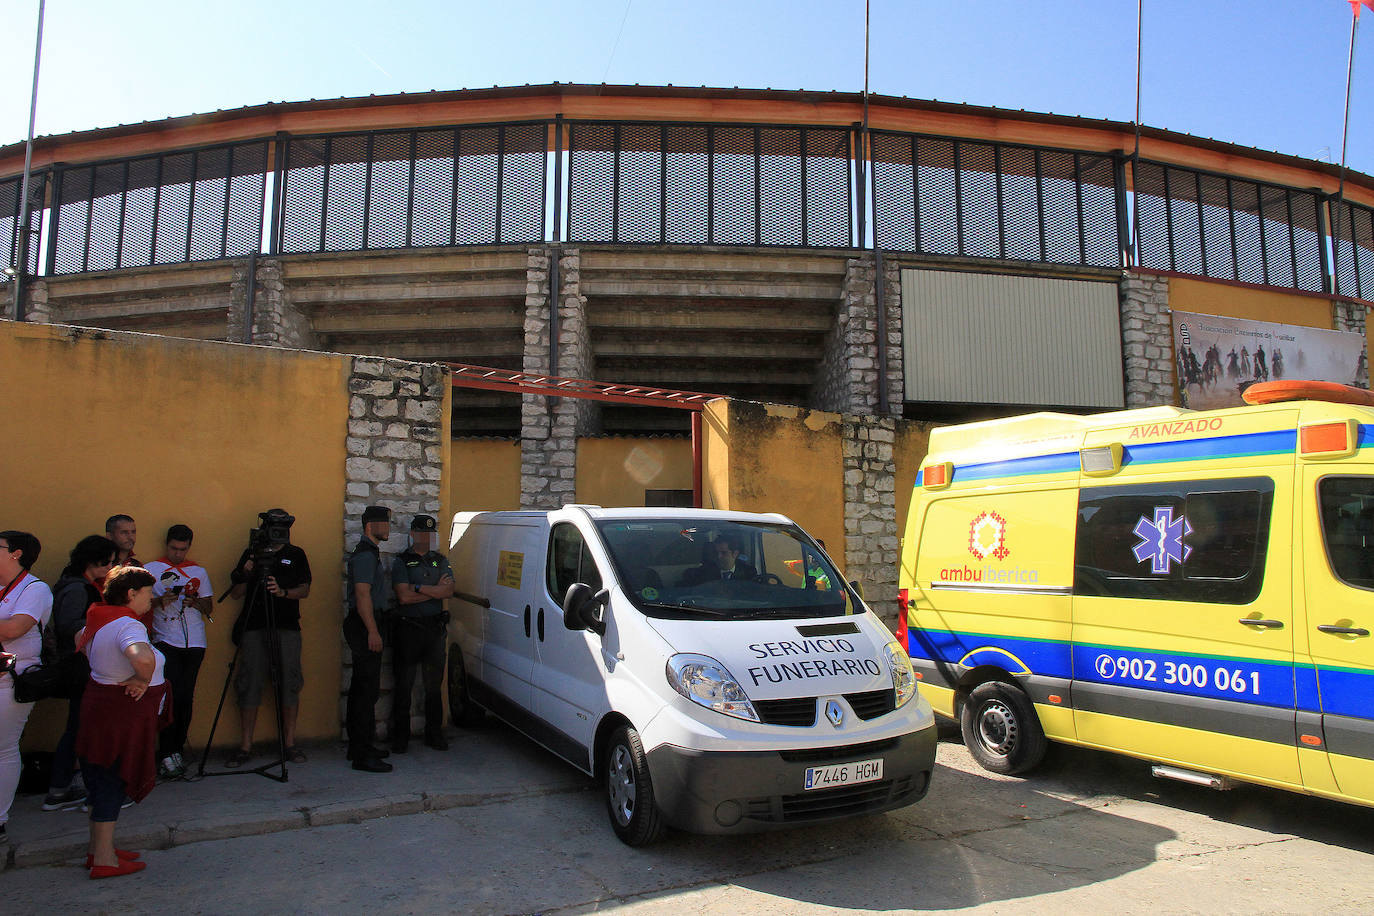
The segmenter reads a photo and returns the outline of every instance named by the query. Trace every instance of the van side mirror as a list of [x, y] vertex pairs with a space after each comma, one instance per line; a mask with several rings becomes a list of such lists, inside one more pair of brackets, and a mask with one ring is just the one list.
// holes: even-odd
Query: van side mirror
[[594, 592], [590, 586], [584, 583], [575, 583], [569, 586], [563, 601], [564, 619], [565, 627], [570, 630], [588, 630], [604, 636], [605, 630], [604, 609], [608, 601], [609, 593], [605, 588]]

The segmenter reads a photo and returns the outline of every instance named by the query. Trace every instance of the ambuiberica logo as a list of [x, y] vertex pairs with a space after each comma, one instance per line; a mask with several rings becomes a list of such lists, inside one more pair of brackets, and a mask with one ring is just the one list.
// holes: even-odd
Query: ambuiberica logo
[[1003, 564], [1012, 554], [1010, 535], [1013, 527], [1006, 517], [994, 509], [985, 509], [972, 516], [967, 529], [967, 550], [981, 565], [942, 568], [939, 572], [939, 581], [999, 585], [1029, 584], [1038, 582], [1038, 570]]

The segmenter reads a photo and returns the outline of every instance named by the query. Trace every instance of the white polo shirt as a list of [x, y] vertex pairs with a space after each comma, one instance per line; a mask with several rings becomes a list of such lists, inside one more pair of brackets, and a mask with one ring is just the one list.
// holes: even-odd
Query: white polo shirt
[[39, 662], [42, 644], [40, 626], [46, 626], [50, 619], [53, 599], [49, 586], [30, 572], [25, 571], [16, 579], [0, 601], [0, 620], [6, 620], [17, 614], [27, 615], [38, 623], [17, 639], [4, 641], [4, 650], [17, 656], [16, 671], [23, 671]]

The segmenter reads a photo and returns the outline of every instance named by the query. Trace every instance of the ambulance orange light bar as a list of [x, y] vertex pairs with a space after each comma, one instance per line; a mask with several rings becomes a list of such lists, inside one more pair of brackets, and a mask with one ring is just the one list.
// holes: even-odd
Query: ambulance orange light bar
[[925, 466], [922, 471], [922, 478], [923, 486], [930, 489], [942, 488], [951, 484], [953, 473], [953, 462], [943, 462]]
[[1306, 458], [1342, 458], [1353, 454], [1358, 440], [1358, 424], [1354, 419], [1316, 424], [1299, 427], [1299, 453]]

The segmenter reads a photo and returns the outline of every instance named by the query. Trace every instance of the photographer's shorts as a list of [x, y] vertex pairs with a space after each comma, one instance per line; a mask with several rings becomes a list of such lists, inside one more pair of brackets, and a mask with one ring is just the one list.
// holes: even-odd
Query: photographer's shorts
[[[268, 651], [268, 630], [250, 630], [244, 632], [241, 643], [239, 665], [235, 680], [236, 691], [240, 708], [260, 705], [263, 691], [270, 678]], [[276, 630], [281, 652], [282, 676], [282, 706], [290, 707], [298, 705], [300, 691], [304, 682], [301, 661], [302, 638], [299, 630]]]

